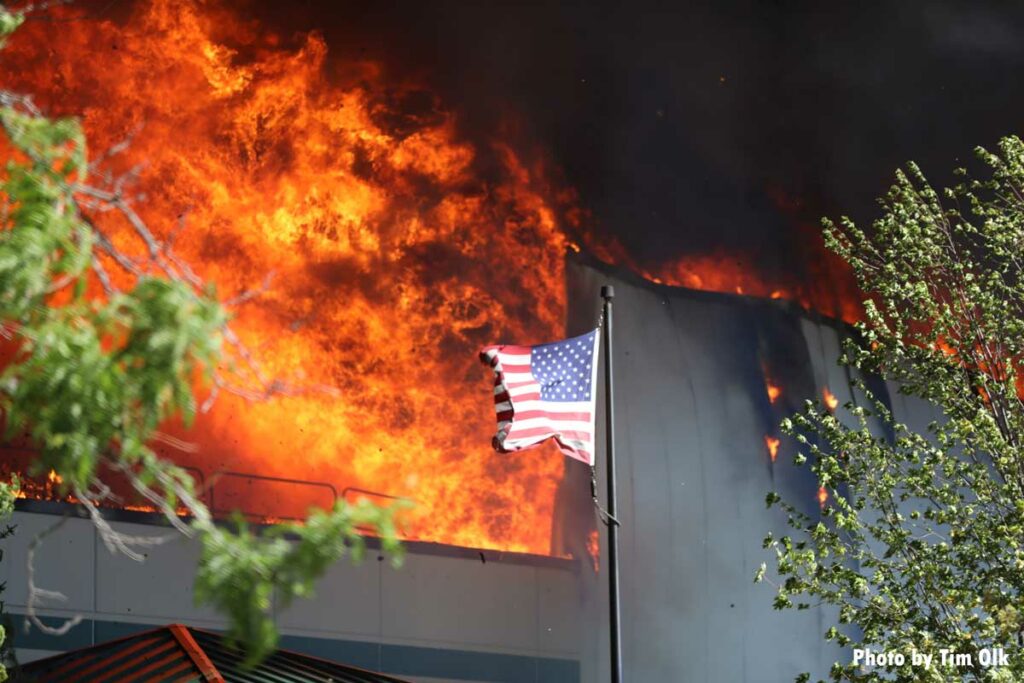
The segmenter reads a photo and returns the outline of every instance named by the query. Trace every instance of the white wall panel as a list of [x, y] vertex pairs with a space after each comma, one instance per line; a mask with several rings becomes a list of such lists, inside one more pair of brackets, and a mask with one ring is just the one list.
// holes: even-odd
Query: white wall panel
[[[112, 554], [98, 539], [96, 550], [96, 611], [102, 614], [152, 618], [158, 623], [180, 620], [201, 619], [207, 622], [224, 623], [211, 608], [195, 606], [193, 595], [194, 576], [200, 553], [199, 545], [193, 541], [180, 537], [167, 543], [141, 550], [146, 556], [145, 562], [137, 562], [121, 554]], [[170, 528], [139, 524], [113, 523], [114, 529], [122, 533], [150, 536], [172, 532]]]
[[353, 565], [346, 558], [330, 567], [322, 579], [316, 583], [315, 593], [312, 597], [295, 601], [277, 615], [277, 624], [282, 630], [297, 629], [320, 631], [341, 636], [353, 635], [378, 638], [381, 634], [381, 571], [393, 571], [388, 563], [377, 561], [378, 554], [370, 550], [361, 564]]
[[[544, 653], [574, 658], [580, 653], [584, 632], [592, 626], [584, 619], [583, 606], [584, 597], [578, 575], [568, 571], [541, 567], [536, 569], [537, 591], [537, 606], [538, 649]], [[588, 561], [582, 566], [582, 571], [591, 571]]]
[[[94, 607], [94, 568], [95, 554], [92, 525], [89, 521], [70, 517], [55, 531], [46, 537], [35, 553], [35, 583], [39, 588], [61, 592], [68, 598], [66, 602], [49, 601], [44, 605], [63, 609], [91, 611]], [[0, 542], [4, 550], [3, 560], [0, 564], [0, 579], [8, 583], [2, 597], [10, 607], [25, 606], [28, 594], [26, 558], [29, 544], [35, 536], [61, 521], [59, 517], [48, 515], [36, 515], [16, 512], [9, 523], [17, 527], [14, 535]]]
[[382, 630], [385, 638], [463, 643], [502, 649], [535, 650], [538, 646], [535, 568], [532, 567], [427, 555], [408, 555], [402, 569], [382, 571]]

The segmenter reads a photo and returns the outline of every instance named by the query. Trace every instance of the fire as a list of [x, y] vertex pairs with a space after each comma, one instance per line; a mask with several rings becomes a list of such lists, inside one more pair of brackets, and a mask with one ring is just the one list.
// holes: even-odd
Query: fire
[[654, 283], [693, 289], [775, 299], [785, 298], [798, 301], [805, 308], [812, 308], [811, 301], [802, 295], [797, 287], [780, 289], [777, 284], [764, 279], [756, 262], [739, 255], [688, 255], [657, 263], [644, 263], [637, 261], [617, 239], [589, 233], [584, 241], [589, 251], [602, 261], [627, 267]]
[[774, 404], [778, 400], [782, 393], [781, 387], [776, 384], [772, 379], [769, 370], [768, 366], [762, 359], [761, 367], [765, 385], [766, 394], [769, 400], [770, 404]]
[[[484, 391], [487, 371], [476, 362], [475, 351], [487, 342], [546, 342], [564, 333], [564, 254], [568, 246], [561, 222], [562, 195], [549, 184], [544, 167], [496, 140], [469, 140], [459, 131], [458, 118], [418, 83], [391, 81], [380, 64], [333, 59], [320, 35], [283, 38], [216, 3], [158, 1], [136, 4], [117, 21], [29, 22], [0, 55], [4, 87], [33, 94], [47, 113], [82, 117], [92, 151], [110, 149], [138, 130], [127, 150], [107, 162], [115, 174], [143, 163], [136, 208], [162, 240], [176, 232], [175, 251], [227, 299], [255, 287], [271, 272], [276, 276], [267, 294], [238, 308], [235, 328], [263, 363], [264, 374], [333, 387], [338, 395], [312, 392], [255, 405], [225, 394], [191, 432], [166, 428], [197, 445], [196, 454], [165, 450], [174, 460], [206, 473], [229, 470], [372, 491], [416, 501], [401, 523], [410, 538], [504, 550], [549, 554], [555, 491], [566, 465], [553, 447], [502, 458], [488, 448], [495, 420]], [[92, 217], [126, 250], [135, 251], [128, 226], [102, 214]], [[274, 498], [265, 497], [242, 506], [275, 515]], [[282, 495], [294, 499], [312, 488], [299, 481]]]
[[771, 460], [774, 464], [776, 460], [780, 443], [780, 439], [765, 434], [764, 440], [769, 452]]
[[[813, 310], [853, 324], [863, 318], [861, 299], [849, 267], [835, 256], [824, 251], [820, 236], [801, 224], [800, 231], [806, 235], [805, 241], [814, 246], [805, 260], [816, 264], [814, 272], [804, 275], [767, 275], [756, 254], [732, 253], [685, 255], [657, 262], [640, 262], [616, 237], [586, 232], [582, 240], [588, 251], [604, 262], [627, 267], [648, 280], [659, 284], [775, 300], [783, 299], [793, 301], [806, 310]], [[828, 270], [822, 273], [816, 270], [827, 266]]]
[[838, 405], [838, 399], [834, 395], [828, 388], [829, 387], [824, 387], [822, 391], [823, 398], [826, 405], [830, 411], [834, 411]]
[[599, 572], [600, 562], [600, 553], [599, 534], [598, 530], [595, 529], [590, 531], [587, 540], [586, 548], [592, 562], [593, 569], [595, 573]]
[[819, 506], [823, 509], [829, 497], [829, 495], [825, 487], [821, 486], [818, 490], [817, 495], [817, 499]]
[[[381, 64], [332, 56], [320, 35], [281, 36], [217, 2], [154, 0], [127, 8], [114, 20], [28, 22], [0, 55], [3, 86], [32, 94], [47, 113], [81, 117], [93, 151], [110, 150], [136, 132], [128, 148], [105, 162], [115, 175], [141, 165], [137, 209], [162, 240], [174, 236], [175, 252], [229, 300], [275, 274], [270, 291], [238, 308], [235, 327], [262, 362], [264, 373], [335, 388], [338, 394], [309, 393], [254, 405], [224, 394], [192, 431], [165, 429], [196, 444], [195, 452], [163, 452], [209, 477], [222, 470], [295, 480], [290, 493], [232, 502], [275, 518], [275, 500], [320, 501], [308, 491], [359, 489], [416, 501], [401, 523], [409, 538], [498, 550], [549, 553], [555, 493], [566, 465], [552, 446], [502, 458], [488, 448], [495, 418], [482, 393], [487, 372], [475, 362], [475, 350], [490, 342], [546, 342], [565, 333], [564, 254], [584, 249], [604, 261], [627, 266], [655, 283], [790, 301], [850, 320], [851, 308], [800, 282], [780, 282], [761, 276], [756, 255], [703, 254], [640, 264], [617, 242], [587, 229], [571, 192], [554, 186], [544, 165], [495, 137], [467, 139], [455, 115], [420, 83], [394, 79]], [[92, 217], [123, 250], [133, 251], [130, 228], [107, 214]]]
[[80, 502], [74, 496], [62, 490], [63, 479], [53, 470], [49, 470], [46, 474], [35, 477], [26, 476], [27, 452], [21, 449], [6, 447], [0, 447], [0, 481], [11, 483], [17, 475], [19, 488], [16, 493], [16, 498], [21, 499], [48, 500], [60, 500], [70, 503]]

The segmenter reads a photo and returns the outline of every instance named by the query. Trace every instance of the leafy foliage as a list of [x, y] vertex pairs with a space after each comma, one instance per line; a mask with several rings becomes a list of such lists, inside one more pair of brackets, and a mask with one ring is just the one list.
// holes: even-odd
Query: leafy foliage
[[[358, 558], [364, 545], [359, 530], [376, 530], [397, 563], [400, 557], [391, 509], [341, 503], [329, 512], [314, 512], [304, 524], [288, 524], [260, 534], [215, 524], [195, 493], [191, 475], [160, 457], [148, 446], [161, 423], [175, 415], [188, 422], [197, 414], [196, 383], [210, 384], [217, 364], [226, 362], [224, 348], [229, 317], [212, 287], [198, 286], [193, 278], [160, 275], [158, 268], [142, 269], [121, 257], [88, 217], [81, 196], [89, 191], [86, 140], [79, 123], [72, 119], [51, 120], [40, 114], [28, 99], [0, 90], [0, 148], [9, 152], [0, 176], [0, 331], [14, 347], [15, 357], [0, 372], [0, 406], [9, 435], [27, 433], [39, 452], [33, 473], [55, 470], [65, 489], [92, 506], [102, 497], [101, 462], [130, 477], [138, 490], [158, 506], [178, 529], [197, 538], [204, 548], [196, 582], [196, 599], [222, 610], [230, 619], [230, 636], [244, 646], [250, 664], [270, 653], [278, 638], [270, 613], [273, 592], [285, 602], [310, 593], [314, 580], [350, 548]], [[24, 17], [0, 6], [0, 45]], [[106, 269], [119, 264], [126, 268], [131, 288], [112, 288]], [[141, 223], [133, 223], [142, 238], [152, 244], [151, 257], [157, 262], [165, 257]], [[188, 525], [177, 517], [180, 504], [188, 510]], [[0, 497], [0, 514], [10, 508]]]
[[[0, 531], [0, 540], [10, 537], [15, 532], [15, 527], [6, 524], [14, 509], [14, 503], [21, 484], [16, 476], [10, 483], [0, 482], [0, 524], [5, 524]], [[9, 641], [6, 636], [6, 630], [9, 618], [5, 611], [4, 601], [0, 599], [0, 619], [2, 623], [0, 627], [0, 683], [2, 683], [8, 679], [7, 666], [12, 660], [12, 649]], [[0, 594], [6, 587], [6, 583], [0, 583]], [[0, 561], [3, 561], [3, 550], [0, 548]]]
[[[286, 606], [296, 597], [306, 597], [312, 594], [313, 577], [320, 576], [329, 564], [349, 552], [356, 561], [363, 559], [365, 540], [356, 530], [368, 524], [377, 524], [383, 540], [383, 549], [394, 555], [399, 549], [389, 518], [381, 518], [380, 510], [363, 501], [352, 507], [341, 502], [331, 513], [313, 511], [303, 526], [288, 524], [275, 526], [259, 537], [253, 535], [240, 517], [236, 519], [238, 534], [212, 536], [204, 545], [196, 587], [196, 598], [226, 613], [237, 615], [235, 637], [244, 643], [265, 642], [274, 638], [273, 623], [262, 617], [271, 606], [272, 593], [275, 588], [282, 607]], [[249, 663], [255, 663], [257, 653], [249, 649]]]
[[[1000, 141], [998, 153], [976, 150], [989, 177], [973, 181], [964, 169], [958, 170], [959, 184], [939, 194], [913, 164], [897, 174], [895, 183], [882, 203], [883, 215], [865, 232], [848, 219], [825, 223], [826, 243], [853, 266], [863, 290], [871, 294], [859, 339], [847, 341], [842, 362], [893, 381], [902, 393], [930, 402], [938, 417], [923, 434], [895, 421], [883, 403], [860, 385], [864, 400], [846, 405], [839, 416], [812, 404], [782, 425], [803, 447], [796, 464], [808, 464], [831, 495], [818, 520], [771, 494], [767, 503], [786, 509], [795, 535], [766, 539], [781, 577], [775, 604], [778, 609], [806, 606], [810, 600], [838, 606], [838, 622], [825, 636], [841, 645], [905, 654], [906, 665], [868, 668], [836, 663], [830, 673], [833, 681], [1024, 681], [1024, 660], [1016, 650], [1024, 624], [1020, 603], [1024, 591], [1024, 384], [1020, 373], [1024, 340], [1024, 142], [1013, 136]], [[910, 650], [938, 654], [941, 648], [972, 654], [989, 647], [1004, 647], [1011, 654], [1009, 667], [984, 668], [975, 655], [971, 666], [911, 667]], [[890, 436], [880, 435], [879, 421], [890, 426]]]

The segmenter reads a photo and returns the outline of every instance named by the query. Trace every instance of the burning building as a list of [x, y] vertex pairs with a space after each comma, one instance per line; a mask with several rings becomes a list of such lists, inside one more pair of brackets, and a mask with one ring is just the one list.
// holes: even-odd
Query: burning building
[[[589, 496], [589, 472], [547, 447], [501, 458], [488, 449], [494, 418], [475, 350], [495, 341], [541, 342], [593, 327], [600, 284], [616, 285], [622, 509], [624, 653], [633, 680], [778, 680], [808, 669], [821, 674], [841, 654], [824, 647], [824, 615], [772, 613], [770, 592], [752, 584], [764, 533], [784, 529], [784, 520], [763, 510], [764, 493], [777, 489], [816, 512], [821, 492], [789, 464], [792, 447], [777, 431], [778, 421], [808, 397], [823, 397], [831, 407], [853, 399], [849, 376], [834, 365], [845, 324], [859, 315], [849, 275], [814, 244], [793, 271], [759, 261], [757, 250], [645, 253], [604, 225], [564, 177], [553, 153], [527, 145], [527, 126], [508, 110], [484, 134], [414, 72], [340, 44], [324, 33], [285, 29], [230, 4], [154, 0], [70, 20], [80, 8], [60, 9], [57, 20], [31, 22], [0, 55], [4, 87], [30, 92], [48, 113], [81, 116], [101, 173], [137, 178], [130, 189], [153, 229], [229, 301], [265, 282], [260, 296], [237, 302], [237, 327], [271, 374], [292, 378], [310, 390], [264, 403], [224, 395], [191, 431], [167, 429], [192, 447], [162, 450], [209, 485], [206, 500], [219, 513], [239, 508], [258, 521], [291, 518], [340, 498], [410, 499], [416, 504], [401, 521], [410, 559], [398, 573], [377, 562], [333, 568], [311, 600], [278, 615], [286, 647], [422, 680], [597, 681], [605, 675], [601, 537]], [[82, 613], [86, 620], [63, 637], [18, 633], [16, 645], [26, 652], [69, 649], [173, 620], [217, 629], [219, 616], [189, 606], [194, 548], [185, 544], [156, 549], [144, 566], [106, 555], [86, 522], [75, 519], [41, 551], [39, 583], [68, 594], [68, 603], [41, 611], [49, 619]], [[7, 557], [18, 557], [55, 507], [53, 481], [30, 485]], [[801, 239], [808, 234], [798, 202], [773, 187], [765, 199]], [[23, 569], [5, 561], [12, 612], [25, 605]], [[127, 226], [98, 215], [100, 226], [129, 253], [133, 248]], [[146, 509], [113, 511], [121, 527], [144, 529]], [[31, 452], [8, 449], [7, 469], [22, 470]], [[895, 405], [904, 422], [919, 409]]]

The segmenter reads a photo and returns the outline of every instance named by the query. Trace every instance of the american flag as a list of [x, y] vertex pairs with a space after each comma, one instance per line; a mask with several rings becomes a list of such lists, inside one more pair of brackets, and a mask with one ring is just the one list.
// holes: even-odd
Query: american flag
[[592, 465], [594, 461], [595, 410], [598, 345], [598, 330], [584, 335], [556, 342], [531, 346], [498, 345], [486, 347], [480, 351], [480, 359], [492, 368], [495, 375], [494, 398], [498, 427], [493, 447], [500, 452], [512, 452], [534, 447], [549, 438], [554, 438], [562, 452], [569, 456]]

